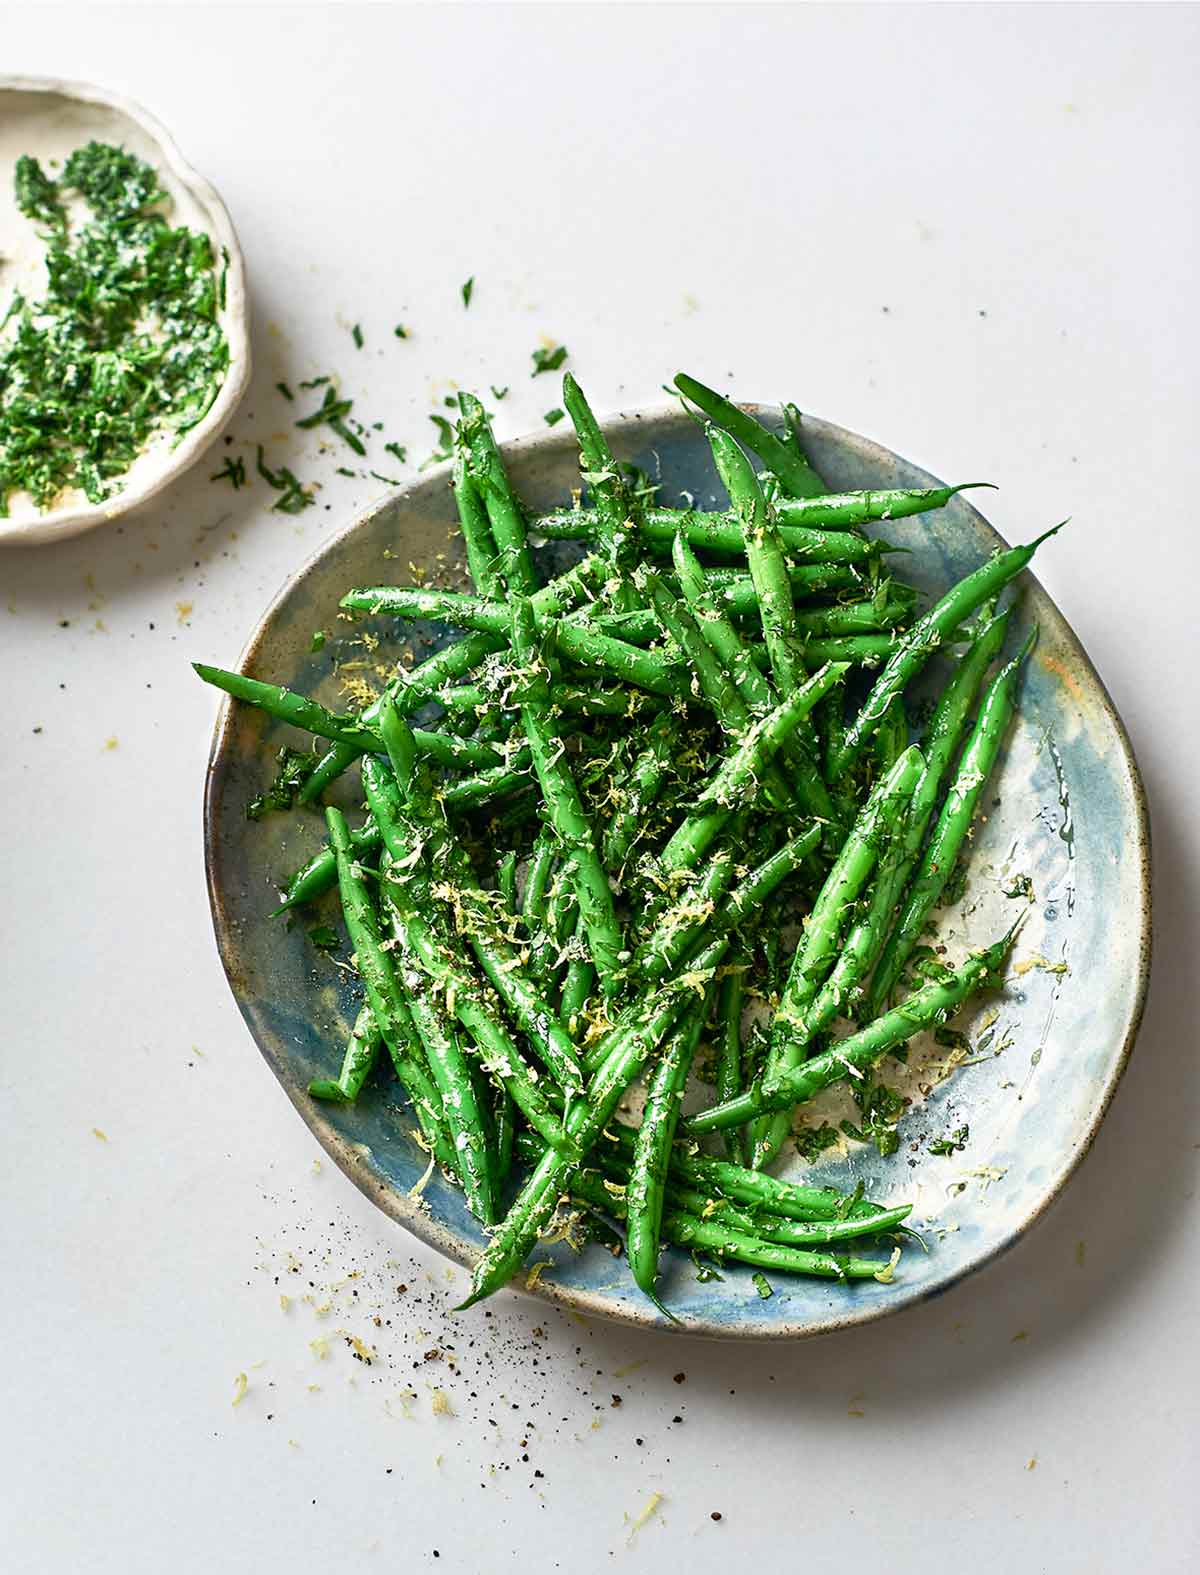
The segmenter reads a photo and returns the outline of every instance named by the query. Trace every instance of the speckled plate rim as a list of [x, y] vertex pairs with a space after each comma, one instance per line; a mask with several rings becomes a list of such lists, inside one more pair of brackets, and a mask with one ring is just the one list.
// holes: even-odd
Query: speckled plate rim
[[230, 366], [210, 409], [170, 452], [169, 462], [101, 504], [81, 503], [53, 510], [17, 525], [0, 519], [0, 546], [40, 545], [71, 538], [121, 517], [153, 498], [191, 467], [218, 437], [246, 391], [251, 373], [250, 329], [244, 258], [229, 212], [215, 188], [183, 156], [169, 131], [155, 116], [134, 101], [96, 85], [49, 77], [0, 74], [0, 92], [44, 93], [104, 106], [131, 120], [157, 145], [170, 172], [205, 212], [213, 240], [228, 253], [223, 322], [230, 353]]
[[[906, 1290], [898, 1281], [894, 1296], [813, 1322], [781, 1322], [773, 1328], [742, 1327], [691, 1316], [667, 1329], [653, 1310], [613, 1304], [605, 1295], [540, 1277], [531, 1288], [518, 1276], [510, 1288], [586, 1316], [700, 1338], [766, 1341], [817, 1337], [866, 1324], [935, 1298], [1005, 1254], [1046, 1214], [1089, 1153], [1129, 1061], [1143, 1015], [1149, 981], [1152, 937], [1149, 815], [1145, 789], [1126, 727], [1080, 641], [1046, 592], [1046, 608], [1111, 725], [1130, 784], [1135, 815], [1139, 894], [1137, 965], [1118, 1048], [1082, 1141], [1067, 1159], [1053, 1186], [1014, 1224], [1005, 1237], [941, 1279]], [[303, 1099], [280, 1078], [287, 1096], [329, 1155], [362, 1192], [395, 1221], [452, 1261], [471, 1269], [479, 1256], [414, 1200], [382, 1182], [350, 1142], [341, 1136], [312, 1100]], [[219, 707], [207, 766], [203, 811], [206, 876], [217, 945], [230, 987], [258, 1048], [278, 1077], [276, 1062], [257, 1036], [254, 1016], [236, 987], [236, 942], [215, 877], [217, 818], [233, 716], [232, 702], [225, 697]], [[276, 611], [342, 542], [410, 492], [450, 473], [445, 465], [383, 499], [325, 541], [286, 582], [262, 615], [239, 658], [238, 671], [247, 671], [254, 661]], [[660, 406], [613, 414], [601, 423], [617, 452], [636, 445], [644, 425], [682, 414], [673, 406]], [[812, 431], [825, 433], [866, 463], [883, 469], [900, 456], [876, 442], [830, 422], [805, 415]], [[505, 454], [551, 452], [574, 444], [573, 433], [533, 433], [501, 446]], [[962, 499], [970, 514], [1002, 550], [1009, 545], [979, 512]], [[772, 406], [743, 403], [741, 408], [770, 419], [777, 414]], [[921, 485], [943, 485], [923, 471]]]

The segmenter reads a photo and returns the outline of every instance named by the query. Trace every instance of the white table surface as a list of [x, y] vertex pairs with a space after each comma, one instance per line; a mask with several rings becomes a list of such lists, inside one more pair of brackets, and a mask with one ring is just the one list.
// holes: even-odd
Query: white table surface
[[[3, 851], [3, 1400], [0, 1404], [0, 1566], [26, 1572], [667, 1568], [1031, 1572], [1184, 1571], [1196, 1538], [1197, 825], [1196, 656], [1198, 409], [1196, 10], [1112, 7], [697, 9], [4, 10], [4, 68], [101, 81], [154, 109], [227, 200], [249, 259], [258, 372], [233, 434], [322, 483], [321, 506], [296, 519], [269, 513], [262, 483], [235, 495], [200, 474], [143, 519], [65, 545], [0, 554]], [[1129, 725], [1151, 795], [1157, 871], [1156, 983], [1136, 1054], [1093, 1153], [1050, 1218], [1006, 1259], [934, 1303], [859, 1332], [793, 1348], [707, 1345], [576, 1320], [513, 1294], [455, 1321], [447, 1311], [464, 1278], [387, 1223], [322, 1156], [255, 1051], [219, 970], [204, 891], [199, 804], [215, 700], [189, 673], [192, 657], [232, 663], [263, 605], [301, 560], [379, 492], [298, 433], [272, 384], [337, 370], [363, 413], [423, 456], [432, 445], [427, 413], [456, 382], [512, 384], [498, 423], [505, 437], [538, 425], [557, 392], [527, 359], [544, 334], [561, 341], [598, 408], [649, 404], [680, 364], [747, 398], [790, 397], [951, 477], [995, 478], [990, 517], [1013, 540], [1072, 514], [1038, 571], [1082, 637]], [[349, 1335], [377, 1349], [370, 1368], [353, 1358]]]

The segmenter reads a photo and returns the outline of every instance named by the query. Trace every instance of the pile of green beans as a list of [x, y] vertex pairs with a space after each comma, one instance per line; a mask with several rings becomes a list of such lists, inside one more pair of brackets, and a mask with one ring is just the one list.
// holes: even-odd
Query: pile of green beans
[[[683, 373], [678, 393], [702, 416], [729, 507], [711, 514], [666, 506], [613, 454], [575, 379], [564, 378], [563, 403], [578, 436], [583, 487], [573, 506], [532, 518], [515, 490], [481, 403], [462, 394], [451, 483], [470, 586], [359, 586], [342, 596], [342, 617], [370, 619], [374, 651], [418, 619], [462, 632], [420, 665], [398, 664], [370, 705], [345, 713], [258, 678], [196, 664], [201, 679], [329, 746], [285, 797], [302, 816], [357, 762], [365, 811], [358, 825], [331, 803], [324, 847], [284, 880], [277, 920], [319, 903], [339, 903], [361, 997], [340, 1065], [310, 1085], [311, 1097], [352, 1106], [389, 1063], [410, 1102], [419, 1141], [489, 1232], [466, 1306], [509, 1282], [561, 1207], [623, 1236], [635, 1284], [670, 1317], [659, 1261], [665, 1244], [785, 1273], [890, 1282], [907, 1207], [781, 1180], [768, 1170], [790, 1138], [797, 1112], [833, 1082], [870, 1079], [879, 1061], [999, 983], [1013, 932], [948, 967], [916, 972], [915, 948], [968, 841], [976, 807], [1000, 756], [1034, 635], [1004, 661], [1012, 610], [997, 603], [1043, 541], [997, 553], [925, 610], [868, 525], [945, 508], [961, 487], [830, 493], [805, 449], [798, 411], [783, 436]], [[913, 680], [946, 652], [953, 670], [922, 732], [910, 720]]]

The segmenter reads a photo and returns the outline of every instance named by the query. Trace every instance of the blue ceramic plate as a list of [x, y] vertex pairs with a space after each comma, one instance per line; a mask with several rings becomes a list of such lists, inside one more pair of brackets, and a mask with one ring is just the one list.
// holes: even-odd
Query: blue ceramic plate
[[[684, 1330], [710, 1336], [797, 1337], [871, 1320], [940, 1291], [1008, 1248], [1056, 1197], [1092, 1142], [1131, 1050], [1146, 988], [1150, 934], [1147, 819], [1143, 792], [1127, 737], [1101, 682], [1067, 623], [1034, 579], [1026, 576], [1012, 642], [1036, 620], [1041, 637], [1025, 678], [1021, 710], [974, 836], [969, 882], [960, 903], [939, 913], [940, 936], [952, 959], [1000, 934], [1021, 908], [1028, 912], [1004, 990], [959, 1020], [968, 1047], [917, 1039], [897, 1083], [911, 1099], [899, 1152], [884, 1161], [868, 1144], [846, 1143], [809, 1165], [793, 1156], [784, 1173], [847, 1189], [861, 1180], [872, 1199], [910, 1201], [928, 1250], [906, 1249], [893, 1283], [838, 1284], [771, 1277], [772, 1295], [763, 1296], [747, 1270], [730, 1266], [722, 1279], [701, 1279], [690, 1257], [673, 1249], [664, 1258], [662, 1293]], [[225, 704], [219, 713], [207, 780], [205, 819], [208, 879], [217, 940], [231, 987], [256, 1042], [296, 1108], [334, 1160], [387, 1214], [451, 1258], [470, 1266], [484, 1243], [457, 1190], [435, 1175], [417, 1200], [409, 1194], [426, 1170], [393, 1084], [371, 1085], [352, 1108], [317, 1104], [304, 1091], [312, 1076], [334, 1074], [355, 1008], [346, 975], [314, 950], [301, 925], [268, 920], [278, 881], [314, 851], [324, 834], [320, 815], [247, 820], [244, 805], [269, 782], [278, 746], [305, 741], [251, 709]], [[407, 565], [458, 554], [447, 475], [439, 471], [393, 496], [323, 548], [289, 583], [255, 630], [242, 660], [243, 670], [340, 705], [328, 651], [310, 654], [314, 629], [336, 630], [337, 599], [350, 586], [406, 578]], [[702, 432], [677, 409], [616, 417], [606, 427], [613, 449], [661, 480], [665, 502], [694, 498], [701, 508], [724, 503]], [[535, 1294], [592, 1314], [653, 1326], [665, 1321], [634, 1287], [623, 1262], [596, 1244], [579, 1253], [562, 1244], [536, 1250]], [[1004, 543], [963, 497], [940, 512], [887, 525], [887, 539], [909, 550], [903, 574], [934, 596]], [[853, 433], [814, 419], [806, 426], [814, 460], [833, 489], [941, 485], [922, 470]], [[574, 436], [566, 431], [519, 440], [505, 451], [518, 490], [535, 509], [565, 502], [577, 478]], [[970, 1138], [961, 1154], [930, 1155], [926, 1141], [966, 1125]], [[855, 1115], [843, 1091], [830, 1090], [813, 1121]]]

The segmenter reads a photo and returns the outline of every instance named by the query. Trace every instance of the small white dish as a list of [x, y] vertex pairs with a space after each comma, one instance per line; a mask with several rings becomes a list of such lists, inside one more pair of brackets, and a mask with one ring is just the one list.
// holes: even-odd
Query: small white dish
[[165, 128], [140, 106], [97, 87], [47, 78], [0, 75], [0, 316], [15, 287], [35, 299], [40, 290], [44, 245], [12, 201], [14, 167], [21, 154], [31, 154], [43, 162], [65, 160], [73, 150], [93, 139], [118, 144], [153, 166], [171, 200], [170, 221], [207, 232], [218, 257], [228, 256], [224, 303], [218, 318], [229, 345], [230, 365], [214, 402], [202, 420], [177, 441], [169, 431], [155, 434], [130, 468], [119, 491], [99, 505], [72, 488], [48, 510], [40, 510], [26, 493], [11, 495], [8, 515], [0, 518], [0, 544], [31, 545], [68, 538], [124, 515], [160, 492], [199, 459], [224, 428], [248, 385], [251, 367], [244, 261], [229, 214], [214, 188], [185, 161]]

